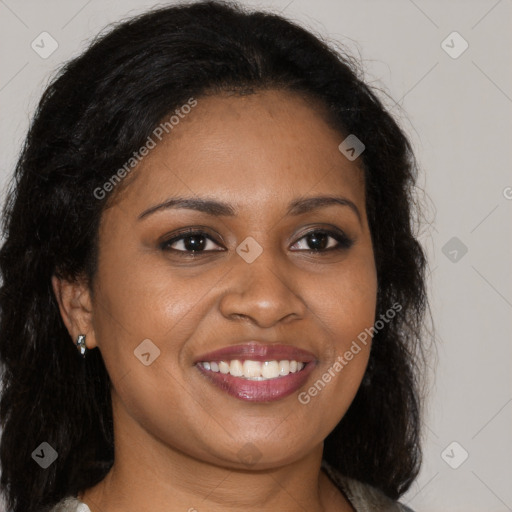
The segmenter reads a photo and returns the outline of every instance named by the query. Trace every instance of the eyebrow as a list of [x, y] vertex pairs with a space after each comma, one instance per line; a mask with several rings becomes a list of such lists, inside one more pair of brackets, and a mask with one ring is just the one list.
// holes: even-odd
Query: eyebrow
[[[194, 210], [214, 216], [224, 216], [231, 217], [236, 216], [236, 210], [230, 205], [226, 203], [208, 199], [185, 197], [176, 197], [168, 199], [164, 202], [151, 207], [142, 212], [138, 217], [139, 221], [158, 211], [170, 209], [189, 209]], [[356, 214], [360, 223], [362, 223], [360, 211], [352, 201], [346, 198], [337, 196], [316, 196], [293, 200], [289, 205], [286, 215], [297, 216], [317, 209], [335, 205], [347, 206]]]

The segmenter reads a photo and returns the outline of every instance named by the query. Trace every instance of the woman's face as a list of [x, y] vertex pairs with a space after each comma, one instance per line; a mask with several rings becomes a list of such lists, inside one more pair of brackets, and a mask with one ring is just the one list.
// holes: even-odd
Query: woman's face
[[[344, 137], [325, 123], [315, 107], [290, 92], [268, 91], [246, 96], [216, 96], [197, 98], [197, 105], [143, 158], [113, 207], [104, 212], [99, 232], [99, 259], [88, 347], [99, 346], [112, 382], [114, 419], [117, 432], [135, 445], [154, 438], [172, 451], [223, 466], [265, 468], [294, 461], [318, 447], [347, 411], [362, 380], [369, 354], [369, 342], [349, 362], [344, 355], [360, 333], [374, 324], [377, 285], [373, 251], [365, 209], [365, 194], [362, 170], [337, 149]], [[144, 212], [178, 197], [225, 204], [204, 211], [190, 203]], [[341, 198], [341, 203], [307, 201], [322, 196]], [[250, 380], [246, 376], [266, 374], [267, 380]], [[338, 356], [344, 359], [343, 369], [334, 370]], [[209, 354], [227, 348], [224, 354]], [[202, 232], [192, 236], [186, 230]]]

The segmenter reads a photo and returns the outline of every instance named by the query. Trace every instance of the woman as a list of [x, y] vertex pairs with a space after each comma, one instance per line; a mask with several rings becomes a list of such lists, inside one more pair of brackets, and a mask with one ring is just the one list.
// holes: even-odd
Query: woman
[[119, 25], [65, 67], [43, 95], [20, 158], [4, 214], [5, 241], [0, 253], [2, 275], [0, 353], [3, 366], [1, 484], [10, 512], [62, 511], [287, 510], [329, 511], [410, 510], [398, 501], [418, 474], [421, 456], [419, 443], [421, 327], [426, 306], [424, 282], [425, 256], [411, 229], [413, 188], [417, 170], [408, 140], [368, 86], [360, 80], [354, 63], [302, 28], [276, 15], [247, 11], [234, 4], [202, 2], [155, 10]]

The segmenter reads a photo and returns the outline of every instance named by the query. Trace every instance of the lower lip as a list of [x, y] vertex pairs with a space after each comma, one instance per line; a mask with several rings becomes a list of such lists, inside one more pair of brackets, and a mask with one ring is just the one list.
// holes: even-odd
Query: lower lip
[[241, 400], [256, 402], [270, 402], [279, 400], [297, 391], [300, 387], [304, 385], [315, 365], [315, 362], [308, 362], [301, 371], [272, 379], [261, 381], [254, 381], [205, 369], [199, 363], [195, 366], [215, 385], [232, 396]]

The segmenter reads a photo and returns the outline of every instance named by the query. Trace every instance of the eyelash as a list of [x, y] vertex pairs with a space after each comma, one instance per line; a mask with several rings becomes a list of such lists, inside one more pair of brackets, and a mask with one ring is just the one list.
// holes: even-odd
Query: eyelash
[[[182, 240], [198, 236], [204, 237], [218, 245], [219, 245], [209, 234], [204, 231], [191, 229], [167, 240], [165, 240], [160, 244], [160, 248], [165, 251], [172, 251], [180, 257], [193, 258], [203, 253], [206, 254], [213, 252], [223, 252], [220, 250], [206, 250], [196, 251], [171, 249], [170, 245]], [[354, 241], [341, 232], [317, 228], [309, 231], [302, 235], [293, 245], [310, 235], [320, 233], [325, 234], [339, 242], [337, 246], [324, 249], [297, 250], [296, 252], [305, 252], [311, 254], [325, 254], [331, 252], [335, 252], [349, 249], [353, 245]]]

